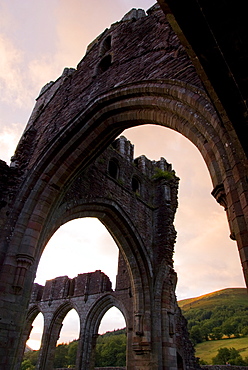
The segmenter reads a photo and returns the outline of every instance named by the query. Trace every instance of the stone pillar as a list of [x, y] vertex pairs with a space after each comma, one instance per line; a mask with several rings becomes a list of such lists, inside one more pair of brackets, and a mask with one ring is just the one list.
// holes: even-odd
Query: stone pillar
[[17, 364], [17, 368], [18, 370], [21, 366], [21, 364], [23, 357], [25, 349], [26, 343], [30, 336], [30, 334], [33, 328], [33, 326], [28, 322], [24, 331], [23, 331], [21, 343], [18, 349], [17, 356], [17, 360], [18, 360]]
[[172, 273], [167, 276], [166, 281], [163, 285], [161, 299], [161, 329], [162, 352], [162, 361], [164, 370], [177, 370], [177, 356], [176, 335], [175, 315], [177, 304], [176, 305], [175, 288], [175, 277]]
[[[0, 318], [0, 368], [8, 370], [18, 370], [20, 360], [18, 356], [22, 355], [22, 335], [26, 318], [26, 311], [30, 295], [30, 289], [32, 285], [32, 277], [33, 259], [31, 256], [24, 254], [16, 254], [14, 253], [6, 258], [3, 265], [0, 268], [0, 293], [1, 297], [0, 302], [0, 309], [1, 313]], [[2, 248], [2, 244], [0, 242], [0, 249]], [[13, 245], [11, 250], [14, 250]]]
[[[77, 357], [76, 369], [79, 370], [83, 370], [87, 369], [91, 370], [92, 366], [92, 362], [91, 357], [92, 357], [92, 353], [93, 335], [90, 330], [88, 331], [84, 329], [82, 329], [82, 325], [81, 325], [79, 341]], [[83, 320], [84, 322], [84, 317]]]
[[52, 319], [48, 324], [48, 322], [47, 318], [45, 315], [44, 322], [44, 330], [42, 338], [40, 352], [38, 362], [36, 366], [36, 370], [53, 370], [54, 357], [57, 341], [59, 338], [60, 333], [62, 326], [62, 325], [61, 321], [55, 323], [54, 324]]

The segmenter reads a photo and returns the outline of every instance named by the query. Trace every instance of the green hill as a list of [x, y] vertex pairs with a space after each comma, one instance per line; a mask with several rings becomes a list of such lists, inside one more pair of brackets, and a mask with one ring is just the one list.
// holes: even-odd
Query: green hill
[[191, 309], [210, 309], [220, 305], [241, 305], [248, 306], [248, 294], [246, 288], [227, 288], [222, 290], [221, 290], [207, 294], [197, 297], [178, 301], [178, 305], [183, 311], [187, 311]]
[[248, 355], [248, 296], [246, 288], [229, 288], [193, 298], [179, 301], [178, 304], [181, 309], [183, 314], [187, 320], [190, 337], [196, 348], [196, 356], [210, 364], [211, 364], [212, 358], [216, 356], [219, 349], [224, 347], [237, 349], [244, 360]]

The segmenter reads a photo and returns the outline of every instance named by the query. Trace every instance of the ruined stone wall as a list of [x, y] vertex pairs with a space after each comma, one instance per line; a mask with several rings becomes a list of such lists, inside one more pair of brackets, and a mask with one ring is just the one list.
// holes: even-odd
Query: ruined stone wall
[[[90, 211], [105, 224], [116, 241], [120, 249], [115, 291], [112, 290], [110, 280], [100, 270], [93, 273], [80, 274], [73, 279], [63, 276], [46, 282], [45, 287], [34, 285], [29, 308], [30, 315], [36, 310], [42, 311], [45, 323], [38, 369], [51, 369], [56, 342], [65, 314], [74, 307], [80, 316], [81, 329], [79, 349], [86, 358], [83, 367], [92, 360], [90, 357], [96, 336], [95, 327], [97, 321], [109, 306], [115, 305], [122, 311], [126, 319], [127, 329], [128, 364], [132, 367], [136, 361], [140, 362], [141, 356], [148, 357], [153, 345], [152, 340], [154, 334], [160, 342], [164, 342], [164, 348], [172, 347], [175, 355], [167, 358], [168, 364], [176, 361], [176, 351], [181, 353], [187, 368], [193, 363], [193, 352], [189, 345], [184, 352], [185, 343], [178, 343], [175, 330], [169, 333], [171, 327], [179, 327], [186, 324], [178, 316], [176, 326], [174, 314], [177, 309], [175, 294], [175, 273], [173, 269], [173, 252], [176, 233], [173, 224], [174, 217], [177, 207], [177, 197], [178, 179], [170, 164], [163, 158], [158, 161], [152, 161], [143, 156], [133, 159], [134, 148], [130, 142], [123, 135], [112, 143], [87, 169], [80, 172], [65, 192], [49, 224], [51, 229], [48, 235], [52, 234], [57, 227], [72, 218], [86, 216]], [[144, 276], [150, 271], [155, 281], [161, 279], [157, 284], [165, 286], [162, 292], [153, 287], [151, 293]], [[159, 315], [165, 315], [162, 319], [165, 324], [162, 334], [158, 334], [161, 329], [153, 317], [157, 309]], [[142, 253], [146, 254], [145, 270], [139, 281], [136, 268], [142, 268]], [[151, 311], [149, 300], [153, 300], [156, 295], [161, 303]], [[119, 225], [121, 221], [123, 230], [128, 227], [123, 239], [120, 235]], [[128, 249], [131, 237], [136, 241], [131, 245], [133, 256]], [[87, 324], [94, 316], [92, 327]], [[138, 267], [135, 260], [139, 258], [140, 262]], [[107, 221], [108, 207], [111, 210]], [[187, 329], [180, 328], [180, 334]], [[118, 210], [120, 217], [114, 214]], [[85, 342], [89, 346], [85, 350]], [[184, 336], [184, 341], [190, 340]]]
[[[59, 219], [60, 212], [64, 216], [64, 208], [69, 213], [78, 205], [100, 203], [106, 198], [111, 207], [117, 205], [121, 202], [122, 211], [131, 219], [137, 238], [141, 238], [146, 247], [146, 251], [149, 255], [151, 260], [154, 265], [163, 263], [165, 260], [172, 265], [172, 258], [176, 233], [173, 225], [174, 217], [177, 207], [177, 194], [178, 180], [170, 164], [169, 165], [163, 157], [158, 161], [151, 161], [144, 156], [134, 159], [133, 156], [133, 146], [126, 138], [122, 136], [103, 152], [93, 164], [89, 165], [87, 169], [80, 174], [72, 184], [61, 201], [60, 207], [54, 217]], [[168, 175], [168, 178], [161, 176], [156, 177], [157, 171], [161, 171]], [[116, 166], [116, 174], [111, 173], [111, 166]], [[149, 244], [153, 248], [148, 248]], [[114, 234], [114, 230], [110, 230]]]
[[[54, 279], [47, 281], [44, 287], [38, 284], [34, 284], [31, 298], [29, 306], [29, 313], [36, 307], [44, 314], [45, 322], [44, 332], [48, 331], [49, 323], [56, 321], [56, 316], [58, 311], [67, 304], [71, 308], [76, 308], [82, 322], [88, 316], [89, 312], [97, 301], [101, 300], [107, 292], [123, 303], [127, 309], [130, 304], [130, 290], [130, 280], [124, 260], [121, 256], [119, 260], [117, 280], [118, 284], [115, 291], [112, 290], [109, 278], [99, 270], [91, 273], [79, 274], [76, 278], [70, 279], [66, 276], [58, 277]], [[163, 300], [169, 300], [165, 303], [169, 313], [164, 313], [163, 321], [167, 321], [169, 334], [172, 339], [174, 335], [176, 339], [175, 343], [178, 355], [181, 356], [185, 369], [200, 369], [194, 356], [194, 349], [192, 344], [189, 339], [186, 321], [182, 315], [180, 308], [177, 305], [170, 286], [170, 281], [166, 282], [168, 294], [163, 296]], [[50, 353], [52, 363], [54, 352], [48, 350], [48, 354]], [[120, 368], [94, 368], [97, 369], [104, 369], [108, 370]], [[59, 322], [62, 323], [63, 318], [67, 311], [65, 311], [63, 316]], [[85, 305], [85, 309], [77, 310], [81, 307]], [[42, 341], [50, 339], [44, 336]], [[49, 335], [52, 337], [54, 334], [52, 330]], [[41, 357], [44, 355], [41, 348]], [[212, 370], [218, 370], [217, 367]], [[125, 293], [121, 293], [124, 289]], [[210, 366], [207, 370], [211, 370]], [[38, 366], [38, 369], [43, 368]], [[125, 369], [124, 367], [119, 369]]]
[[104, 273], [99, 270], [88, 273], [79, 274], [76, 278], [71, 279], [66, 276], [62, 276], [51, 280], [46, 281], [46, 283], [44, 287], [36, 283], [34, 285], [30, 301], [30, 305], [43, 301], [43, 302], [48, 301], [52, 302], [54, 300], [62, 300], [68, 298], [80, 296], [84, 296], [86, 301], [88, 295], [92, 295], [101, 293], [106, 292], [112, 292], [112, 285], [110, 280]]
[[200, 365], [198, 363], [196, 358], [195, 357], [195, 351], [194, 346], [191, 341], [189, 337], [189, 333], [187, 327], [187, 321], [184, 317], [179, 307], [177, 307], [175, 314], [176, 318], [175, 319], [175, 324], [176, 326], [175, 331], [178, 353], [184, 361], [185, 364], [188, 369], [200, 369]]
[[[82, 333], [84, 324], [88, 318], [90, 312], [96, 303], [102, 300], [109, 295], [111, 300], [113, 293], [110, 280], [106, 275], [99, 270], [96, 271], [77, 275], [78, 276], [70, 280], [67, 276], [63, 276], [47, 281], [44, 287], [38, 284], [34, 284], [31, 298], [28, 310], [27, 324], [27, 328], [26, 332], [29, 333], [31, 328], [31, 320], [33, 312], [42, 312], [44, 319], [44, 327], [39, 357], [37, 365], [37, 369], [52, 369], [54, 360], [55, 349], [63, 323], [64, 318], [69, 311], [74, 308], [78, 314], [80, 322], [80, 339], [82, 342]], [[24, 334], [23, 339], [23, 345], [27, 338]], [[76, 357], [81, 358], [80, 350]], [[127, 299], [127, 304], [129, 303]]]
[[[128, 270], [131, 288], [120, 289], [117, 294], [126, 296], [130, 303], [126, 309], [129, 322], [128, 340], [131, 368], [150, 369], [164, 368], [175, 369], [177, 360], [177, 344], [173, 327], [176, 313], [173, 309], [175, 277], [172, 265], [173, 246], [176, 234], [172, 224], [177, 203], [177, 177], [153, 177], [156, 166], [174, 175], [165, 159], [154, 163], [143, 157], [132, 162], [132, 147], [123, 140], [105, 152], [109, 144], [127, 128], [145, 124], [158, 124], [175, 130], [189, 139], [200, 151], [208, 167], [214, 189], [213, 194], [227, 212], [232, 238], [236, 239], [246, 278], [248, 276], [247, 219], [248, 197], [247, 172], [243, 161], [244, 157], [231, 124], [221, 122], [186, 53], [158, 6], [153, 6], [146, 15], [143, 10], [132, 10], [121, 20], [102, 33], [89, 47], [87, 53], [76, 69], [66, 68], [61, 77], [43, 88], [11, 163], [11, 168], [1, 162], [0, 188], [2, 192], [0, 216], [0, 260], [2, 264], [0, 272], [1, 313], [0, 330], [0, 365], [7, 370], [18, 368], [21, 335], [28, 332], [23, 326], [39, 259], [47, 242], [61, 224], [78, 217], [98, 217], [108, 229], [120, 248]], [[84, 327], [81, 344], [81, 354], [89, 354], [93, 345], [97, 320], [109, 306], [120, 303], [108, 292], [103, 302], [96, 306]], [[66, 304], [58, 315], [54, 325], [53, 346], [59, 333], [62, 317], [71, 306]], [[83, 369], [91, 367], [89, 355], [84, 361]], [[114, 165], [110, 165], [110, 154], [119, 167], [113, 172]], [[42, 363], [40, 369], [48, 370], [50, 365]], [[123, 149], [127, 159], [120, 158]], [[68, 290], [73, 289], [73, 283], [69, 283]], [[46, 334], [47, 339], [50, 334], [50, 328]], [[185, 367], [190, 369], [190, 361]], [[132, 293], [135, 297], [131, 304]]]
[[[132, 10], [129, 15], [119, 22], [114, 23], [110, 28], [106, 30], [93, 42], [85, 56], [75, 70], [67, 68], [58, 80], [50, 83], [43, 88], [24, 134], [13, 159], [13, 165], [31, 168], [45, 148], [52, 144], [53, 140], [73, 118], [86, 108], [93, 104], [96, 97], [114, 88], [131, 83], [135, 81], [176, 79], [193, 85], [202, 89], [200, 81], [183, 47], [167, 22], [163, 13], [156, 5], [146, 15], [143, 10], [138, 14]], [[110, 60], [104, 69], [100, 68], [102, 61], [109, 56]]]

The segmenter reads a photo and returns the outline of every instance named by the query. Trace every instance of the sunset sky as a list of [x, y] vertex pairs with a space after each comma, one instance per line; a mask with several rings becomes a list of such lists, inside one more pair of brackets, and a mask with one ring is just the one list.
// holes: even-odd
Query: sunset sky
[[[148, 0], [48, 0], [2, 0], [0, 4], [0, 159], [9, 162], [30, 115], [40, 90], [46, 83], [59, 77], [65, 67], [75, 67], [84, 55], [87, 45], [106, 28], [121, 18], [133, 7], [147, 9], [155, 3]], [[175, 225], [178, 233], [175, 249], [175, 269], [178, 275], [177, 298], [182, 299], [200, 295], [227, 287], [240, 287], [245, 286], [235, 242], [229, 239], [230, 234], [224, 210], [219, 206], [211, 195], [212, 187], [208, 172], [199, 152], [187, 139], [171, 130], [154, 126], [145, 126], [128, 130], [123, 133], [135, 146], [135, 157], [144, 154], [149, 158], [157, 160], [163, 156], [171, 163], [180, 179], [179, 204]], [[85, 219], [71, 222], [61, 227], [48, 244], [41, 260], [37, 274], [36, 282], [44, 285], [46, 280], [63, 275], [73, 277], [80, 273], [92, 271], [100, 269], [108, 275], [114, 284], [117, 265], [117, 248], [108, 233], [98, 220]], [[73, 324], [64, 325], [61, 341], [68, 341]], [[115, 321], [113, 312], [107, 324], [116, 328], [123, 326], [121, 321]], [[110, 326], [103, 326], [101, 331], [110, 330]], [[41, 331], [39, 324], [36, 331]], [[75, 338], [73, 333], [70, 340]]]

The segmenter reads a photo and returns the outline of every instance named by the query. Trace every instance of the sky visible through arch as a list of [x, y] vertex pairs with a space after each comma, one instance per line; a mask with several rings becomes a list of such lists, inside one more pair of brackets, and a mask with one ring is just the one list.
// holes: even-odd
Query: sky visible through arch
[[[153, 5], [154, 1], [146, 0], [90, 0], [53, 0], [45, 1], [15, 0], [2, 0], [0, 4], [0, 159], [9, 162], [30, 115], [37, 96], [42, 86], [60, 76], [65, 67], [75, 67], [84, 55], [87, 45], [106, 28], [119, 19], [133, 7], [146, 9]], [[227, 287], [245, 286], [235, 242], [229, 240], [229, 231], [224, 211], [210, 194], [212, 190], [211, 182], [205, 165], [197, 149], [182, 136], [162, 127], [145, 126], [128, 130], [123, 133], [135, 146], [135, 156], [145, 154], [148, 158], [158, 160], [162, 155], [171, 164], [180, 178], [179, 205], [175, 225], [178, 233], [175, 251], [175, 269], [178, 275], [177, 297], [181, 299], [199, 295]], [[46, 260], [42, 260], [37, 275], [37, 283], [44, 284], [46, 279], [50, 279], [60, 275], [67, 275], [73, 277], [80, 273], [102, 269], [114, 282], [116, 273], [117, 249], [111, 242], [109, 235], [95, 223], [78, 220], [74, 223], [66, 224], [52, 239], [46, 250], [49, 255]], [[94, 257], [90, 256], [89, 250], [95, 250]], [[58, 258], [58, 248], [61, 261], [54, 263]], [[68, 255], [72, 255], [72, 262], [68, 262]], [[87, 237], [85, 229], [91, 231]], [[96, 255], [100, 256], [98, 266]], [[70, 245], [70, 253], [65, 249]], [[87, 249], [88, 261], [85, 255]], [[67, 340], [61, 337], [61, 341]], [[91, 265], [92, 261], [97, 264]]]

